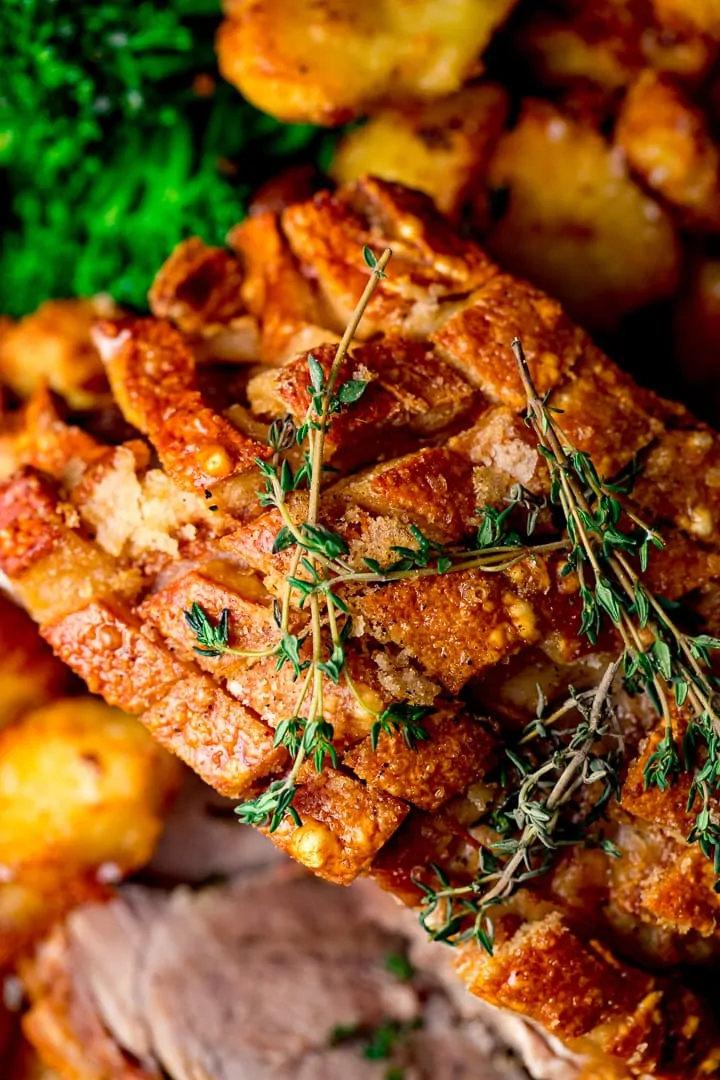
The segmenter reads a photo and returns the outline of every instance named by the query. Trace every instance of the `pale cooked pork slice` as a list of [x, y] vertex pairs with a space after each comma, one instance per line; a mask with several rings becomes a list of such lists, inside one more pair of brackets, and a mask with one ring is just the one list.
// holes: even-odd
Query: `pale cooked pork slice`
[[[368, 908], [361, 893], [333, 889], [286, 869], [243, 875], [230, 883], [194, 894], [183, 888], [167, 894], [130, 886], [109, 904], [80, 907], [38, 950], [23, 972], [32, 1003], [25, 1026], [44, 1059], [71, 1062], [83, 1047], [86, 1071], [77, 1075], [123, 1080], [167, 1075], [172, 1080], [296, 1080], [380, 1080], [396, 1067], [409, 1080], [517, 1080], [526, 1074], [509, 1060], [480, 1020], [464, 1017], [431, 970], [414, 977], [411, 965], [400, 980], [391, 970], [391, 962], [402, 964], [407, 947], [407, 925], [390, 928], [392, 900]], [[375, 1059], [364, 1053], [375, 1037], [378, 1049]], [[382, 1030], [390, 1033], [385, 1050], [379, 1041]]]

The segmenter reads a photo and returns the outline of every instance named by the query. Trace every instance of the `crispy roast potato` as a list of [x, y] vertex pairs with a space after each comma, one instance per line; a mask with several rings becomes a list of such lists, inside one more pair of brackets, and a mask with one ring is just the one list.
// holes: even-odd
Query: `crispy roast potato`
[[[660, 18], [654, 23], [649, 5], [631, 0], [562, 0], [551, 5], [528, 5], [529, 17], [519, 31], [515, 41], [536, 75], [544, 85], [568, 88], [587, 82], [609, 93], [628, 85], [641, 69], [649, 65], [659, 70], [672, 72], [685, 79], [697, 80], [708, 71], [716, 55], [715, 46], [705, 38], [699, 28], [686, 23], [679, 33], [677, 24], [670, 33]], [[696, 0], [676, 0], [677, 4], [693, 7]], [[656, 3], [657, 16], [662, 16], [663, 0]]]
[[36, 626], [25, 612], [0, 593], [0, 728], [15, 720], [28, 710], [38, 707], [67, 692], [75, 685], [72, 675], [64, 665], [54, 657], [51, 651], [39, 636]]
[[7, 322], [0, 333], [0, 380], [22, 398], [29, 396], [40, 384], [45, 383], [65, 398], [73, 408], [86, 409], [102, 404], [110, 398], [100, 357], [91, 339], [90, 329], [97, 318], [113, 318], [120, 312], [108, 296], [99, 296], [91, 299], [55, 300], [45, 302], [33, 313], [15, 323]]
[[629, 165], [645, 185], [678, 210], [682, 223], [704, 230], [717, 231], [720, 227], [720, 147], [709, 131], [707, 118], [699, 108], [695, 107], [681, 86], [667, 77], [648, 69], [641, 74], [631, 87], [623, 103], [615, 133], [616, 144], [624, 151]]
[[659, 21], [670, 28], [685, 32], [689, 31], [704, 35], [720, 40], [720, 0], [652, 0], [652, 5]]
[[457, 92], [467, 79], [482, 70], [478, 59], [498, 25], [509, 15], [517, 0], [402, 0], [370, 0], [363, 4], [346, 0], [225, 0], [226, 19], [219, 31], [217, 46], [221, 73], [257, 106], [284, 121], [341, 124], [379, 105], [418, 99], [427, 100]]
[[102, 894], [104, 883], [114, 881], [148, 861], [159, 836], [164, 811], [177, 779], [177, 763], [165, 753], [136, 721], [100, 701], [85, 697], [58, 700], [31, 713], [0, 732], [0, 963], [7, 960], [32, 937], [81, 899]]
[[593, 329], [611, 329], [624, 313], [673, 293], [679, 278], [679, 250], [675, 227], [666, 211], [638, 187], [629, 175], [621, 156], [610, 148], [598, 132], [545, 103], [531, 99], [525, 103], [517, 127], [502, 137], [489, 169], [488, 180], [505, 210], [487, 237], [487, 247], [510, 271], [526, 277], [559, 298], [580, 322]]
[[425, 192], [431, 196], [440, 210], [457, 218], [471, 190], [480, 186], [493, 148], [502, 129], [507, 112], [507, 93], [497, 84], [482, 84], [465, 88], [455, 95], [431, 103], [383, 110], [377, 113], [362, 127], [350, 131], [339, 145], [331, 169], [332, 176], [342, 184], [369, 173]]

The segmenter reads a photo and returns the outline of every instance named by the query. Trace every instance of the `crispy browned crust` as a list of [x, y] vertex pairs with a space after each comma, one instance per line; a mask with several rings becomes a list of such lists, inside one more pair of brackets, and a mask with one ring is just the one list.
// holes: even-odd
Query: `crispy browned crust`
[[11, 417], [0, 435], [0, 467], [3, 477], [9, 477], [21, 466], [27, 465], [46, 473], [59, 481], [67, 476], [70, 470], [85, 466], [107, 454], [107, 448], [89, 434], [78, 427], [67, 423], [62, 419], [53, 396], [45, 385], [41, 385], [33, 392], [20, 412]]
[[164, 687], [165, 692], [160, 701], [145, 712], [142, 721], [162, 745], [176, 754], [217, 790], [229, 797], [242, 797], [254, 782], [280, 771], [287, 761], [286, 751], [273, 746], [272, 732], [242, 705], [220, 689], [209, 677], [193, 676]]
[[471, 678], [525, 646], [540, 640], [543, 628], [532, 604], [539, 592], [551, 588], [547, 570], [538, 559], [534, 567], [525, 566], [514, 582], [507, 574], [489, 575], [477, 570], [467, 570], [444, 577], [433, 577], [392, 584], [358, 598], [358, 607], [379, 641], [390, 642], [408, 650], [431, 676], [437, 678], [448, 691], [457, 694]]
[[266, 456], [267, 447], [242, 433], [206, 404], [197, 385], [194, 359], [184, 339], [168, 322], [149, 320], [135, 320], [131, 325], [101, 324], [97, 337], [115, 397], [128, 421], [149, 437], [168, 475], [180, 485], [203, 489], [212, 488], [219, 499], [237, 504], [247, 493], [248, 474], [255, 468], [255, 458]]
[[319, 775], [307, 765], [294, 802], [303, 824], [299, 827], [286, 818], [272, 836], [277, 846], [302, 862], [320, 876], [339, 884], [349, 884], [369, 867], [377, 853], [397, 829], [409, 812], [408, 804], [380, 790], [367, 787], [358, 780], [326, 766]]
[[[344, 538], [353, 567], [394, 561], [397, 546], [415, 546], [411, 523], [439, 543], [473, 543], [480, 506], [503, 507], [514, 483], [547, 495], [548, 474], [522, 418], [523, 398], [509, 347], [520, 335], [539, 389], [561, 408], [566, 433], [611, 476], [637, 456], [644, 468], [632, 494], [637, 513], [660, 523], [668, 546], [649, 561], [652, 586], [674, 599], [701, 592], [697, 619], [714, 633], [720, 563], [717, 436], [684, 410], [639, 389], [541, 292], [500, 272], [479, 248], [450, 230], [419, 195], [372, 179], [273, 213], [266, 211], [234, 230], [232, 241], [246, 268], [241, 302], [260, 327], [262, 363], [249, 380], [245, 435], [212, 409], [199, 391], [192, 348], [213, 322], [205, 307], [188, 336], [163, 321], [147, 320], [106, 328], [105, 355], [117, 402], [153, 445], [168, 476], [148, 469], [147, 454], [127, 444], [85, 461], [73, 484], [52, 466], [54, 481], [26, 467], [0, 489], [0, 565], [53, 647], [96, 691], [140, 716], [155, 737], [224, 794], [241, 798], [284, 774], [288, 758], [273, 744], [274, 728], [294, 711], [298, 688], [288, 664], [277, 673], [275, 656], [200, 656], [183, 613], [196, 602], [216, 621], [227, 608], [233, 649], [260, 654], [275, 641], [271, 616], [293, 553], [272, 548], [283, 520], [256, 503], [255, 431], [289, 411], [299, 420], [307, 413], [308, 349], [328, 371], [336, 340], [367, 279], [359, 248], [396, 251], [340, 377], [363, 377], [370, 385], [352, 409], [334, 416], [327, 447], [335, 468], [321, 500], [321, 520]], [[295, 803], [302, 825], [285, 820], [272, 838], [315, 873], [344, 884], [366, 872], [411, 905], [421, 899], [417, 881], [431, 862], [463, 880], [476, 869], [478, 847], [495, 839], [478, 820], [491, 797], [488, 774], [508, 731], [516, 732], [534, 713], [538, 681], [553, 697], [589, 683], [618, 650], [610, 631], [594, 647], [579, 637], [578, 583], [557, 557], [525, 560], [499, 574], [475, 569], [342, 590], [355, 618], [346, 658], [362, 707], [346, 685], [327, 685], [324, 714], [335, 730], [339, 764], [320, 773], [305, 765]], [[623, 699], [621, 713], [628, 748], [621, 802], [605, 825], [625, 856], [617, 868], [598, 850], [560, 855], [548, 879], [497, 912], [498, 934], [494, 957], [467, 948], [459, 963], [472, 992], [529, 1016], [604, 1069], [627, 1067], [631, 1075], [696, 1080], [717, 1070], [717, 1037], [697, 998], [640, 970], [713, 958], [717, 907], [711, 872], [685, 840], [690, 827], [685, 775], [669, 791], [645, 790], [642, 772], [659, 736], [635, 700]], [[119, 471], [128, 474], [142, 509], [135, 532], [145, 530], [148, 506], [187, 499], [194, 507], [137, 543], [103, 532], [98, 489]], [[168, 306], [195, 264], [218, 273], [209, 296], [235, 296], [237, 265], [196, 246], [181, 251], [161, 276]], [[412, 752], [400, 738], [381, 734], [375, 751], [369, 735], [374, 718], [392, 702], [431, 707], [425, 740]], [[286, 504], [295, 522], [305, 520], [306, 496], [296, 492]], [[216, 453], [224, 468], [214, 477], [196, 456]], [[291, 612], [293, 630], [304, 634], [306, 612]], [[638, 967], [615, 958], [608, 945], [639, 959]], [[52, 437], [73, 446], [73, 434], [51, 426]]]
[[0, 569], [12, 579], [19, 578], [36, 563], [54, 549], [64, 532], [64, 522], [58, 507], [57, 495], [50, 484], [44, 482], [40, 476], [28, 470], [23, 470], [0, 488]]
[[464, 791], [474, 782], [480, 780], [491, 770], [497, 759], [495, 739], [477, 720], [454, 710], [440, 708], [424, 721], [429, 740], [411, 749], [400, 735], [381, 734], [374, 751], [369, 737], [344, 756], [343, 764], [353, 770], [358, 777], [373, 786], [404, 799], [423, 810], [435, 811], [451, 797]]
[[107, 403], [110, 396], [100, 356], [92, 340], [91, 331], [96, 319], [117, 317], [121, 312], [107, 295], [88, 299], [47, 300], [33, 313], [14, 323], [7, 319], [0, 337], [0, 380], [23, 399], [46, 385], [66, 399], [73, 408], [84, 409], [99, 407]]
[[219, 325], [224, 325], [245, 312], [241, 293], [244, 276], [239, 262], [227, 250], [207, 246], [198, 238], [189, 238], [178, 246], [155, 277], [147, 299], [156, 318], [167, 319], [189, 336], [211, 332]]
[[676, 1080], [689, 1076], [715, 1075], [720, 1062], [720, 1053], [706, 1027], [710, 1019], [694, 996], [676, 985], [656, 979], [616, 959], [600, 942], [580, 938], [557, 910], [537, 905], [522, 913], [523, 894], [518, 896], [519, 913], [511, 912], [498, 920], [499, 932], [493, 958], [473, 944], [462, 949], [456, 964], [458, 972], [473, 992], [496, 1005], [522, 1013], [561, 1038], [580, 1053], [600, 1053], [629, 1063], [633, 1071], [655, 1070], [657, 1061], [663, 1062], [661, 1075]]
[[455, 366], [493, 402], [506, 404], [518, 411], [524, 406], [525, 398], [517, 371], [507, 360], [507, 349], [515, 337], [521, 337], [532, 376], [539, 392], [543, 394], [553, 389], [571, 370], [589, 343], [587, 337], [565, 314], [559, 304], [545, 294], [506, 275], [498, 275], [491, 280], [431, 336], [442, 357]]
[[[43, 635], [58, 656], [82, 677], [92, 692], [100, 694], [110, 704], [115, 705], [130, 713], [139, 713], [163, 696], [185, 673], [184, 667], [174, 659], [169, 652], [158, 645], [142, 632], [140, 623], [129, 614], [102, 601], [94, 601], [57, 622], [45, 625], [42, 629]], [[112, 655], [113, 663], [108, 665], [108, 655]]]
[[254, 575], [233, 571], [232, 565], [217, 562], [181, 575], [164, 588], [152, 594], [139, 608], [141, 618], [156, 628], [177, 655], [196, 662], [199, 666], [217, 674], [237, 664], [232, 656], [205, 658], [195, 650], [196, 639], [189, 627], [183, 613], [189, 610], [193, 604], [199, 604], [216, 622], [225, 608], [230, 612], [230, 647], [243, 651], [261, 651], [273, 646], [275, 639], [271, 617], [271, 595], [265, 591]]
[[678, 210], [684, 223], [702, 229], [716, 231], [720, 225], [720, 148], [709, 131], [707, 117], [693, 103], [681, 84], [666, 75], [648, 69], [642, 72], [630, 88], [622, 106], [614, 138], [626, 155], [629, 165], [641, 178], [645, 184]]

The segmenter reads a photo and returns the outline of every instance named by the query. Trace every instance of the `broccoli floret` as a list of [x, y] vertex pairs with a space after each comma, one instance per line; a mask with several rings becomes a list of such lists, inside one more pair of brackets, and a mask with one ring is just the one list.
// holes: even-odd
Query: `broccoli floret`
[[152, 276], [174, 244], [187, 235], [198, 234], [211, 243], [222, 243], [227, 229], [242, 217], [249, 188], [298, 155], [314, 159], [324, 138], [312, 127], [281, 125], [257, 111], [218, 79], [212, 43], [220, 15], [219, 0], [179, 0], [150, 2], [81, 0], [4, 0], [0, 28], [0, 186], [7, 210], [0, 263], [0, 312], [22, 315], [46, 298], [109, 291], [118, 301], [142, 309]]

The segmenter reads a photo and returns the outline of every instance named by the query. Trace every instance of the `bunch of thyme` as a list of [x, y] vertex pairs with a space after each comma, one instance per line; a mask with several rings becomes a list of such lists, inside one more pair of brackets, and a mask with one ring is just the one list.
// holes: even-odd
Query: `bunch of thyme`
[[[618, 795], [617, 758], [623, 742], [613, 717], [610, 694], [619, 670], [628, 693], [646, 695], [663, 723], [663, 736], [645, 766], [645, 784], [666, 790], [684, 770], [693, 772], [687, 811], [700, 804], [687, 842], [698, 844], [720, 874], [720, 826], [711, 813], [711, 798], [720, 786], [720, 720], [715, 702], [715, 680], [709, 670], [711, 650], [720, 648], [720, 640], [706, 635], [689, 636], [681, 631], [669, 614], [667, 602], [655, 596], [643, 581], [651, 546], [662, 548], [662, 538], [617, 498], [627, 487], [601, 480], [589, 456], [572, 447], [555, 418], [557, 412], [536, 390], [519, 340], [511, 345], [527, 399], [526, 421], [533, 430], [550, 473], [550, 502], [561, 510], [570, 546], [563, 574], [576, 573], [582, 606], [581, 632], [596, 644], [604, 619], [610, 619], [622, 643], [621, 652], [594, 689], [572, 697], [550, 717], [544, 717], [544, 700], [522, 741], [550, 737], [550, 756], [539, 765], [510, 749], [506, 753], [520, 777], [520, 788], [508, 796], [491, 821], [501, 838], [480, 853], [478, 874], [472, 884], [453, 886], [441, 868], [433, 866], [438, 885], [417, 881], [423, 893], [420, 920], [432, 937], [452, 944], [472, 939], [492, 954], [494, 930], [489, 908], [509, 898], [523, 883], [548, 870], [554, 853], [561, 844], [594, 842], [585, 831], [613, 795]], [[601, 785], [590, 815], [569, 827], [560, 810], [571, 802], [582, 784]], [[551, 727], [572, 709], [580, 718], [563, 743]], [[678, 750], [673, 719], [686, 725], [682, 750]], [[599, 843], [609, 855], [620, 855], [611, 842], [601, 838]], [[620, 528], [623, 517], [632, 523], [629, 532]]]
[[[365, 391], [366, 381], [353, 378], [339, 383], [339, 374], [366, 308], [392, 254], [388, 248], [379, 259], [368, 247], [362, 253], [372, 275], [339, 345], [328, 375], [312, 355], [308, 356], [309, 408], [300, 426], [289, 417], [274, 422], [269, 431], [270, 460], [256, 460], [265, 485], [259, 497], [262, 505], [277, 510], [283, 524], [274, 542], [274, 551], [293, 550], [280, 601], [273, 606], [278, 641], [270, 648], [252, 653], [233, 649], [229, 644], [229, 612], [225, 610], [214, 625], [200, 606], [195, 603], [184, 616], [196, 639], [196, 649], [205, 656], [233, 655], [253, 660], [275, 656], [277, 671], [288, 663], [300, 687], [292, 716], [282, 719], [275, 730], [275, 745], [287, 748], [293, 762], [285, 778], [272, 782], [262, 794], [236, 808], [241, 821], [276, 830], [288, 814], [297, 825], [301, 822], [293, 803], [301, 768], [310, 759], [319, 773], [327, 760], [337, 765], [333, 726], [325, 717], [325, 680], [345, 684], [370, 719], [371, 747], [376, 750], [381, 733], [401, 735], [410, 749], [429, 737], [422, 721], [433, 709], [396, 701], [377, 711], [358, 692], [347, 665], [346, 641], [353, 630], [351, 612], [339, 589], [346, 584], [381, 585], [404, 579], [478, 568], [490, 573], [505, 570], [532, 553], [546, 554], [567, 548], [566, 540], [530, 545], [506, 527], [509, 514], [517, 505], [527, 509], [527, 534], [532, 533], [542, 503], [518, 486], [505, 509], [484, 508], [474, 546], [448, 548], [429, 539], [415, 525], [409, 528], [417, 547], [394, 547], [395, 560], [384, 568], [374, 559], [364, 559], [365, 570], [356, 570], [348, 561], [348, 549], [343, 538], [320, 521], [320, 495], [323, 476], [325, 439], [333, 416], [355, 404]], [[306, 520], [296, 522], [288, 504], [289, 494], [307, 491]], [[308, 626], [304, 635], [292, 632], [290, 614], [294, 607], [308, 612]], [[302, 464], [293, 471], [288, 454], [302, 450]]]

